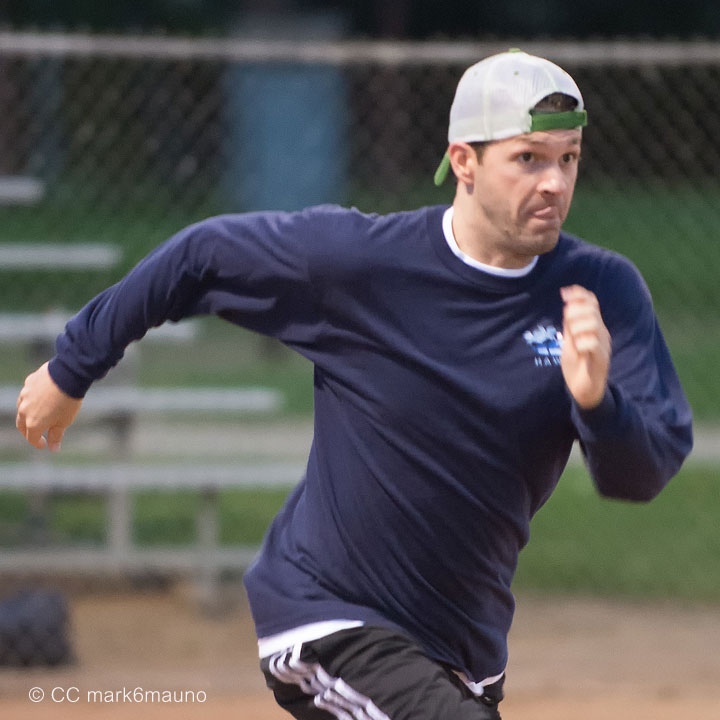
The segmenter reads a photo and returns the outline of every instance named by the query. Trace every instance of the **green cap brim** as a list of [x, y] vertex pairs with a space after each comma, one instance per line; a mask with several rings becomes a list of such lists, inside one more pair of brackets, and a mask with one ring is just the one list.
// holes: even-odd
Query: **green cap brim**
[[446, 152], [434, 175], [434, 184], [439, 187], [443, 184], [448, 174], [450, 167], [450, 159], [449, 152]]

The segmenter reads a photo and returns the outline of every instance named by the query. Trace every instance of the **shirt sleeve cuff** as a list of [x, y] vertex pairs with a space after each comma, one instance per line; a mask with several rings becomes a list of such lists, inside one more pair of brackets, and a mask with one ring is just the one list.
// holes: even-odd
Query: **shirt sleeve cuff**
[[57, 386], [66, 394], [76, 399], [83, 399], [93, 381], [79, 376], [74, 372], [56, 355], [49, 361], [48, 370], [50, 376]]
[[608, 386], [600, 403], [591, 409], [584, 409], [572, 398], [572, 419], [581, 437], [589, 434], [593, 436], [604, 435], [615, 435], [618, 431], [618, 403], [612, 389]]

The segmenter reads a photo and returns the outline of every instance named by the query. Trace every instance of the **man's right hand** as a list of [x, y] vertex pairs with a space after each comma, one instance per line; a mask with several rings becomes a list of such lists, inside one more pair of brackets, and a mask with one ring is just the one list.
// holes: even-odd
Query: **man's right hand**
[[82, 404], [82, 400], [70, 397], [59, 388], [52, 379], [48, 371], [48, 363], [46, 363], [26, 378], [24, 386], [19, 395], [17, 403], [18, 411], [16, 419], [16, 427], [31, 445], [39, 449], [49, 448], [52, 452], [60, 450], [62, 438], [65, 430], [73, 421]]

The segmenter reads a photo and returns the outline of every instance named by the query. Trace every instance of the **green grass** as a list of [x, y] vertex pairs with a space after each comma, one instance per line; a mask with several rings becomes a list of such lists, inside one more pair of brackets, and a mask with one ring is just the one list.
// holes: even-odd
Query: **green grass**
[[[196, 541], [196, 519], [201, 500], [197, 493], [191, 491], [177, 492], [157, 492], [138, 493], [135, 498], [134, 540], [140, 545], [185, 545]], [[258, 544], [271, 520], [280, 508], [290, 490], [286, 489], [249, 489], [245, 490], [227, 490], [220, 493], [219, 504], [220, 543], [224, 545]]]
[[[0, 547], [14, 547], [26, 542], [42, 542], [51, 544], [98, 545], [105, 542], [106, 508], [101, 496], [79, 493], [54, 493], [47, 498], [47, 519], [43, 522], [33, 513], [31, 501], [18, 491], [0, 491]], [[198, 492], [189, 491], [146, 491], [133, 493], [133, 540], [139, 547], [160, 546], [185, 546], [196, 542], [196, 520], [202, 501]], [[219, 493], [218, 502], [220, 541], [223, 545], [258, 544], [268, 525], [283, 503], [290, 488], [268, 489], [226, 490]]]
[[720, 602], [720, 537], [717, 520], [720, 510], [720, 494], [717, 490], [718, 467], [691, 465], [683, 470], [655, 500], [646, 505], [602, 499], [596, 495], [585, 469], [573, 466], [567, 470], [558, 489], [533, 520], [531, 542], [521, 554], [515, 585], [516, 590], [646, 598], [674, 598], [692, 601]]
[[[720, 533], [716, 530], [720, 507], [716, 467], [692, 465], [682, 470], [658, 498], [646, 505], [599, 499], [583, 467], [569, 467], [551, 499], [533, 520], [531, 542], [521, 554], [514, 590], [526, 592], [587, 595], [644, 599], [673, 599], [691, 602], [720, 603]], [[195, 539], [195, 520], [201, 501], [197, 492], [138, 492], [134, 497], [134, 540], [141, 546], [174, 546], [191, 544]], [[282, 504], [288, 489], [230, 490], [220, 493], [220, 540], [226, 545], [259, 543], [268, 524]], [[99, 498], [88, 496], [57, 495], [50, 500], [49, 538], [56, 543], [102, 543], [105, 511]], [[5, 547], [17, 545], [28, 525], [28, 502], [17, 493], [0, 493], [0, 541]]]

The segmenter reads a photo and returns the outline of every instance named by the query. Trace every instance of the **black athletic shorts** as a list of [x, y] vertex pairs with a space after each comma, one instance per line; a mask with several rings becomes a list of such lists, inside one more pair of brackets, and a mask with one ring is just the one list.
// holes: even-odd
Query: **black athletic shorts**
[[261, 668], [278, 704], [298, 720], [500, 720], [498, 705], [503, 696], [502, 686], [504, 678], [486, 688], [483, 697], [476, 696], [451, 669], [427, 657], [418, 645], [404, 635], [385, 628], [363, 626], [340, 631], [320, 639], [298, 645], [261, 660]]

